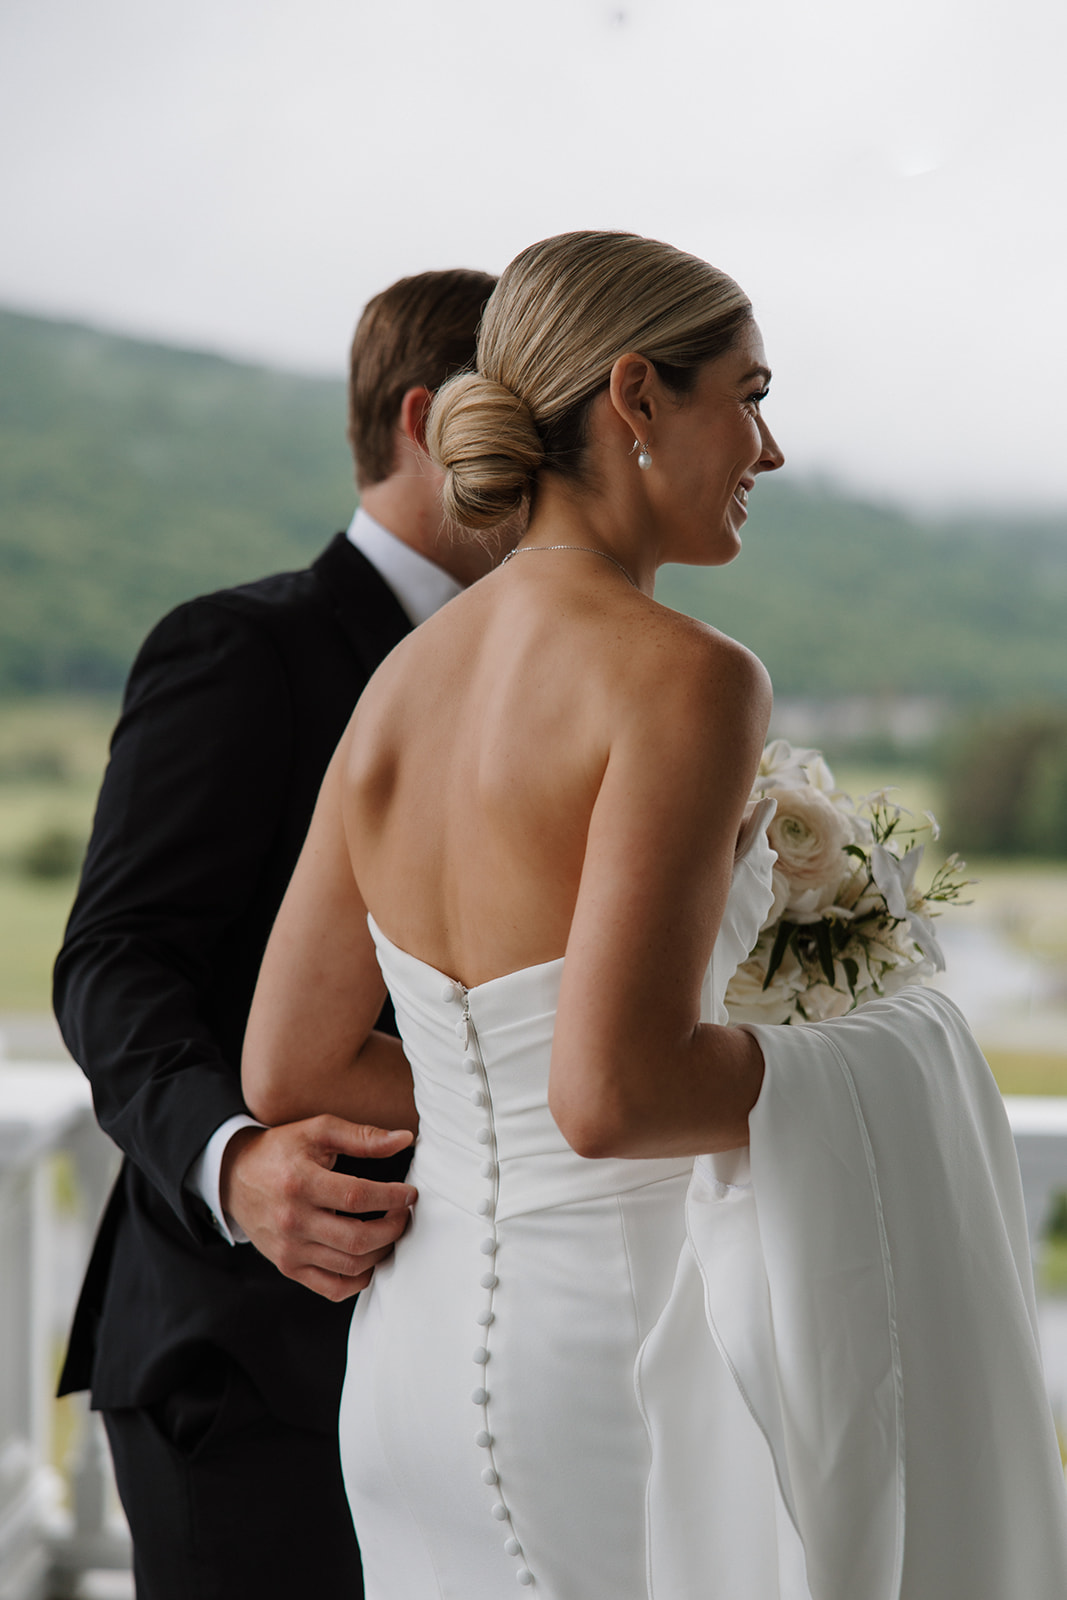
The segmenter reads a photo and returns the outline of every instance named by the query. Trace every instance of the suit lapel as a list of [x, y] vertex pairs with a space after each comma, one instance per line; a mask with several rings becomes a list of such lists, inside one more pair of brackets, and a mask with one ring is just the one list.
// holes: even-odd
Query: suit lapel
[[372, 564], [351, 542], [344, 533], [339, 533], [312, 566], [329, 605], [368, 678], [385, 657], [412, 628], [411, 622], [391, 589]]

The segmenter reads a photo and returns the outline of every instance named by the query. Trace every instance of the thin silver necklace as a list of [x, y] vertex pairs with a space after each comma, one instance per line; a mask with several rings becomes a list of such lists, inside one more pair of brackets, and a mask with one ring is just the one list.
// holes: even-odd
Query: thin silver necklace
[[635, 589], [639, 589], [639, 585], [624, 565], [609, 553], [593, 547], [582, 547], [559, 544], [550, 546], [529, 546], [513, 549], [503, 559], [500, 564], [501, 567], [514, 557], [522, 554], [566, 550], [597, 555], [611, 562], [626, 578]]

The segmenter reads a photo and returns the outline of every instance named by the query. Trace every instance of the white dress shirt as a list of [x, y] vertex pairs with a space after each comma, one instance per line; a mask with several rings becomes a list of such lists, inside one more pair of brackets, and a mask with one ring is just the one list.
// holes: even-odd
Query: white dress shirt
[[[452, 576], [381, 525], [361, 508], [357, 509], [347, 530], [347, 538], [372, 564], [394, 594], [412, 623], [417, 626], [461, 592], [462, 586]], [[244, 1113], [229, 1118], [212, 1135], [189, 1170], [185, 1186], [204, 1199], [220, 1235], [230, 1244], [250, 1242], [243, 1229], [223, 1210], [220, 1192], [221, 1169], [225, 1151], [231, 1138], [242, 1128], [265, 1126]]]
[[348, 540], [363, 553], [390, 587], [414, 625], [424, 622], [447, 602], [461, 593], [462, 585], [442, 568], [393, 534], [361, 508], [357, 508], [347, 531]]

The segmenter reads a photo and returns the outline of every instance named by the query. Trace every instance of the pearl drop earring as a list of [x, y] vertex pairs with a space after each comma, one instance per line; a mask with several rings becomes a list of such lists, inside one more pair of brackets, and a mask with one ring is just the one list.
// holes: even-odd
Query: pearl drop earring
[[636, 438], [634, 444], [630, 452], [631, 456], [640, 447], [640, 452], [637, 458], [637, 463], [640, 469], [646, 471], [652, 466], [652, 458], [648, 446], [648, 440], [642, 446]]

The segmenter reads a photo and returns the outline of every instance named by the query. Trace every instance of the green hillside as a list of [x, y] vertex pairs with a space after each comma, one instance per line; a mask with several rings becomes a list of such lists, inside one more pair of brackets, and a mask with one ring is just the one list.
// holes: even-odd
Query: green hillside
[[[45, 691], [114, 692], [142, 635], [163, 610], [193, 593], [307, 561], [347, 519], [353, 502], [342, 383], [302, 378], [12, 313], [0, 313], [0, 693], [9, 697]], [[786, 474], [756, 486], [743, 557], [727, 570], [669, 569], [661, 578], [660, 596], [745, 640], [766, 660], [780, 695], [886, 691], [944, 693], [960, 699], [1067, 699], [1067, 515], [925, 525], [892, 508], [864, 503]]]
[[0, 312], [0, 693], [52, 690], [111, 690], [120, 685], [139, 640], [161, 612], [194, 593], [304, 563], [350, 517], [354, 493], [345, 433], [345, 395], [341, 383], [309, 380], [47, 321]]

